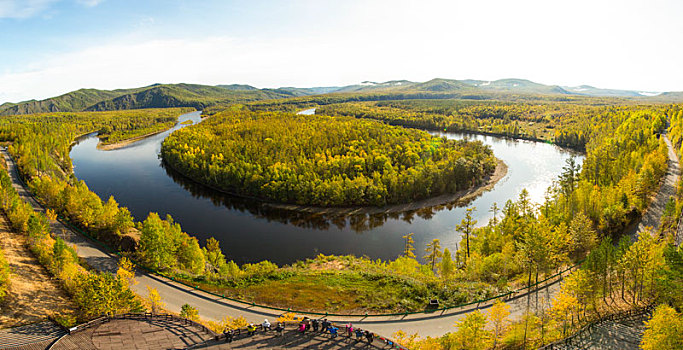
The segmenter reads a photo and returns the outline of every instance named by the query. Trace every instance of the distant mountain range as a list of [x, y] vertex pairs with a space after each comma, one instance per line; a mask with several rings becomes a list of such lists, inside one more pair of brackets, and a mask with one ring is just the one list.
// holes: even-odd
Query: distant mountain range
[[492, 81], [474, 80], [457, 80], [436, 78], [426, 82], [413, 82], [405, 80], [394, 80], [381, 83], [366, 81], [359, 84], [337, 87], [321, 87], [305, 88], [285, 87], [273, 89], [259, 89], [249, 85], [237, 84], [212, 86], [193, 84], [156, 84], [140, 88], [111, 90], [82, 89], [39, 101], [33, 100], [16, 103], [5, 103], [0, 106], [0, 115], [9, 115], [52, 112], [96, 111], [147, 108], [180, 107], [193, 107], [199, 109], [218, 104], [239, 103], [269, 99], [275, 99], [326, 94], [405, 93], [480, 93], [485, 92], [538, 95], [566, 95], [629, 98], [636, 98], [658, 102], [676, 102], [683, 101], [683, 92], [654, 93], [629, 90], [601, 89], [586, 85], [574, 87], [541, 84], [522, 79], [504, 79]]

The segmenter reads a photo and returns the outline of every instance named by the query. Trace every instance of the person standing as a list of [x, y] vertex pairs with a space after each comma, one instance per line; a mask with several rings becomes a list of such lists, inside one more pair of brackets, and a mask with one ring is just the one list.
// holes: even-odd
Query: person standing
[[364, 334], [363, 330], [359, 328], [356, 328], [355, 331], [356, 336], [356, 340], [359, 341], [361, 340]]
[[368, 344], [372, 344], [374, 336], [373, 333], [369, 332], [370, 331], [365, 331], [365, 335], [368, 342]]
[[278, 324], [275, 329], [275, 330], [279, 336], [282, 336], [283, 334], [284, 328], [284, 324], [280, 322], [278, 322]]

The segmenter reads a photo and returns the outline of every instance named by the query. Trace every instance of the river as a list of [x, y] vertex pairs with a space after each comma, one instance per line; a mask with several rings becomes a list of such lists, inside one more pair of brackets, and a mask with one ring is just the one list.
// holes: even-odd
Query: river
[[[168, 213], [190, 234], [197, 237], [202, 245], [210, 236], [218, 239], [227, 257], [241, 263], [269, 260], [279, 264], [285, 264], [322, 254], [351, 254], [391, 260], [399, 255], [403, 248], [403, 235], [413, 232], [417, 256], [422, 256], [425, 245], [435, 238], [439, 238], [443, 247], [449, 247], [452, 251], [461, 239], [455, 228], [463, 218], [466, 207], [477, 207], [473, 215], [480, 225], [485, 225], [493, 215], [488, 211], [495, 201], [501, 208], [508, 199], [516, 200], [522, 190], [526, 188], [532, 201], [541, 204], [546, 190], [561, 172], [566, 160], [574, 153], [550, 144], [480, 135], [456, 133], [436, 133], [447, 138], [480, 140], [491, 147], [495, 155], [508, 165], [508, 173], [492, 190], [483, 194], [464, 207], [448, 205], [401, 213], [369, 215], [328, 216], [274, 208], [255, 201], [218, 193], [181, 176], [163, 166], [158, 156], [161, 143], [171, 132], [185, 125], [178, 124], [172, 129], [116, 150], [102, 151], [96, 148], [98, 140], [93, 133], [79, 139], [70, 154], [73, 161], [75, 175], [86, 182], [89, 188], [105, 200], [111, 195], [123, 206], [128, 207], [136, 220], [143, 220], [149, 212], [157, 212], [163, 217]], [[196, 123], [201, 120], [199, 111], [180, 116], [179, 121], [191, 120]], [[576, 160], [581, 164], [583, 157], [579, 155]]]

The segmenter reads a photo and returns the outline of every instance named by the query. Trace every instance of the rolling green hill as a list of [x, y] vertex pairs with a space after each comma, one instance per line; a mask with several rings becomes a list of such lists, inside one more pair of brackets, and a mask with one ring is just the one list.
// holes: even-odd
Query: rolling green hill
[[462, 81], [463, 83], [479, 88], [477, 89], [488, 90], [501, 91], [515, 93], [540, 94], [570, 94], [572, 93], [556, 85], [546, 85], [537, 83], [523, 79], [501, 79], [493, 81], [467, 80]]
[[420, 99], [429, 98], [445, 99], [452, 98], [485, 99], [495, 98], [510, 99], [544, 98], [559, 99], [591, 98], [596, 97], [630, 99], [643, 102], [666, 103], [683, 101], [683, 92], [668, 92], [657, 95], [628, 90], [601, 89], [590, 86], [567, 87], [540, 84], [524, 79], [504, 79], [492, 81], [476, 80], [458, 80], [437, 78], [424, 82], [414, 82], [406, 80], [393, 80], [379, 83], [367, 81], [360, 84], [337, 87], [320, 87], [304, 88], [288, 87], [260, 89], [249, 85], [241, 84], [220, 85], [214, 86], [194, 84], [157, 84], [139, 88], [111, 90], [82, 89], [39, 101], [33, 100], [16, 103], [7, 102], [0, 105], [0, 115], [10, 115], [52, 112], [101, 111], [147, 108], [190, 107], [199, 109], [214, 106], [219, 109], [232, 104], [274, 99], [305, 98], [291, 101], [298, 105], [314, 98], [318, 104], [320, 99], [327, 99], [329, 104], [339, 100], [354, 100]]
[[410, 89], [419, 91], [438, 92], [460, 91], [467, 90], [475, 90], [473, 86], [467, 84], [462, 81], [456, 80], [442, 79], [438, 78], [422, 83], [416, 84], [410, 87]]
[[191, 84], [166, 84], [152, 86], [143, 90], [121, 95], [111, 99], [102, 101], [86, 108], [89, 111], [97, 111], [131, 109], [148, 108], [181, 107], [191, 107], [199, 109], [220, 103], [222, 104], [240, 102], [246, 102], [267, 99], [292, 97], [284, 92], [261, 90], [243, 90], [229, 89], [222, 87]]
[[225, 104], [279, 98], [284, 98], [311, 94], [304, 89], [294, 92], [284, 89], [259, 89], [246, 85], [211, 86], [194, 84], [156, 84], [150, 86], [132, 89], [110, 90], [82, 89], [59, 96], [38, 101], [34, 100], [17, 103], [6, 103], [0, 106], [0, 115], [10, 115], [55, 112], [98, 111], [149, 108], [182, 107], [191, 107], [199, 109], [216, 104]]
[[80, 111], [84, 110], [90, 106], [105, 100], [110, 99], [125, 94], [132, 93], [141, 89], [126, 89], [107, 91], [109, 90], [85, 89], [81, 89], [55, 97], [39, 101], [31, 100], [18, 103], [6, 103], [0, 106], [0, 115], [6, 115], [27, 114], [47, 112], [63, 112]]

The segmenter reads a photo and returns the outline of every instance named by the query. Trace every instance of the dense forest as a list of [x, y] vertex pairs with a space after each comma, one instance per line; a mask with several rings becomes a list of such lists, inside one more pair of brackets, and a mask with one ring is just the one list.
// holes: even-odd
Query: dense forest
[[99, 112], [59, 113], [5, 117], [0, 120], [0, 139], [9, 143], [8, 151], [15, 159], [21, 173], [31, 189], [50, 207], [76, 224], [90, 230], [93, 235], [117, 246], [124, 240], [123, 235], [129, 232], [134, 225], [132, 217], [127, 208], [120, 207], [113, 198], [103, 201], [94, 193], [89, 190], [84, 182], [75, 180], [72, 176], [72, 163], [69, 155], [70, 147], [77, 136], [97, 131], [102, 141], [110, 142], [162, 130], [172, 125], [170, 120], [174, 120], [188, 109], [164, 109], [160, 110], [141, 110], [118, 112]]
[[383, 205], [406, 202], [458, 191], [481, 183], [484, 176], [492, 173], [496, 166], [496, 161], [490, 149], [479, 142], [456, 141], [432, 136], [422, 131], [389, 126], [379, 122], [346, 117], [300, 116], [286, 113], [268, 112], [257, 113], [229, 111], [215, 115], [205, 122], [175, 132], [163, 142], [161, 153], [164, 160], [175, 169], [198, 181], [232, 193], [288, 203], [323, 206]]
[[[420, 261], [409, 235], [404, 236], [406, 250], [393, 261], [370, 261], [352, 257], [320, 257], [281, 268], [267, 261], [240, 266], [227, 259], [217, 240], [208, 240], [203, 248], [170, 217], [163, 219], [153, 212], [143, 222], [135, 223], [129, 213], [112, 198], [103, 201], [72, 176], [68, 149], [75, 136], [94, 131], [117, 131], [133, 136], [148, 132], [147, 126], [165, 123], [163, 119], [179, 110], [80, 114], [50, 114], [1, 119], [0, 136], [11, 143], [9, 147], [30, 187], [46, 205], [102, 240], [115, 240], [129, 234], [140, 238], [135, 253], [130, 255], [138, 262], [161, 273], [248, 300], [283, 306], [288, 292], [318, 285], [328, 285], [327, 293], [350, 297], [336, 307], [341, 311], [418, 311], [435, 293], [449, 305], [487, 297], [538, 281], [567, 267], [583, 261], [580, 268], [569, 276], [549, 309], [530, 311], [518, 322], [505, 321], [495, 333], [484, 327], [486, 316], [474, 312], [458, 330], [439, 339], [422, 339], [406, 335], [402, 340], [416, 348], [476, 348], [538, 345], [561, 337], [610, 312], [653, 304], [664, 304], [656, 311], [652, 329], [659, 319], [680, 320], [680, 299], [676, 291], [683, 286], [680, 250], [671, 244], [683, 202], [679, 195], [667, 207], [663, 231], [643, 234], [635, 243], [628, 237], [622, 238], [625, 228], [639, 219], [666, 170], [667, 148], [661, 135], [670, 120], [669, 135], [678, 149], [682, 149], [683, 114], [678, 106], [604, 106], [557, 103], [538, 106], [492, 103], [472, 104], [459, 101], [441, 101], [458, 105], [458, 110], [479, 115], [477, 124], [499, 119], [526, 128], [537, 125], [553, 131], [538, 137], [554, 141], [565, 137], [567, 145], [587, 150], [583, 165], [570, 160], [540, 206], [532, 205], [524, 191], [518, 199], [493, 207], [494, 219], [479, 229], [466, 217], [458, 228], [464, 239], [457, 249], [446, 251], [437, 240], [429, 245]], [[392, 127], [368, 119], [377, 119], [394, 124], [402, 118], [416, 124], [422, 118], [454, 115], [453, 110], [439, 110], [439, 102], [430, 107], [427, 101], [396, 101], [389, 103], [349, 104], [349, 110], [361, 109], [369, 114], [334, 118], [322, 116], [306, 117], [280, 113], [250, 113], [239, 106], [178, 134], [194, 142], [192, 152], [200, 155], [203, 147], [211, 148], [214, 144], [200, 141], [224, 135], [219, 132], [234, 132], [243, 140], [263, 140], [263, 145], [248, 150], [267, 159], [269, 142], [276, 142], [269, 125], [290, 140], [304, 154], [308, 145], [315, 150], [316, 144], [297, 133], [296, 118], [308, 118], [315, 127], [326, 132], [352, 133], [395, 140], [403, 137], [413, 146], [414, 162], [435, 154], [446, 155], [447, 142], [416, 131]], [[41, 232], [42, 221], [6, 189], [1, 202], [14, 228], [21, 232]], [[52, 252], [62, 249], [57, 239], [34, 233], [35, 240]], [[354, 145], [355, 155], [373, 155], [359, 143]], [[241, 129], [239, 124], [253, 123], [267, 117], [268, 123]], [[344, 114], [345, 106], [330, 106], [329, 113]], [[84, 279], [76, 291], [98, 284]], [[486, 154], [480, 145], [472, 144], [478, 155]], [[387, 131], [371, 134], [375, 124]], [[348, 127], [367, 124], [366, 128], [358, 130]], [[241, 153], [249, 147], [231, 147]], [[421, 128], [443, 127], [426, 123]], [[383, 289], [387, 284], [402, 288]], [[319, 130], [300, 129], [312, 134]], [[271, 291], [284, 291], [280, 297]], [[471, 338], [472, 331], [482, 336]]]
[[[110, 315], [131, 312], [139, 312], [145, 310], [141, 298], [131, 291], [129, 277], [133, 272], [132, 268], [124, 262], [116, 274], [94, 271], [78, 257], [76, 250], [50, 230], [50, 221], [55, 219], [54, 211], [48, 209], [47, 213], [35, 212], [31, 206], [21, 198], [13, 186], [3, 158], [0, 162], [0, 206], [9, 220], [13, 230], [18, 234], [27, 235], [27, 246], [50, 274], [55, 277], [72, 298], [79, 310], [76, 314], [63, 310], [51, 316], [59, 323], [67, 327], [105, 314]], [[0, 300], [4, 295], [9, 269], [0, 258]]]
[[555, 186], [549, 190], [546, 202], [535, 208], [522, 197], [516, 202], [507, 202], [500, 211], [503, 217], [495, 217], [488, 225], [471, 231], [469, 248], [461, 247], [456, 254], [462, 272], [474, 281], [489, 281], [498, 285], [515, 278], [530, 283], [566, 264], [581, 263], [579, 268], [566, 277], [559, 292], [548, 302], [546, 293], [531, 295], [525, 315], [515, 320], [509, 319], [510, 307], [502, 302], [496, 303], [489, 314], [473, 312], [457, 324], [458, 330], [439, 338], [422, 339], [416, 334], [397, 332], [395, 336], [412, 349], [483, 348], [534, 348], [562, 338], [607, 315], [659, 305], [648, 323], [641, 345], [645, 349], [680, 348], [681, 302], [679, 291], [683, 284], [683, 251], [675, 244], [677, 219], [682, 206], [680, 196], [667, 205], [662, 227], [656, 232], [646, 230], [637, 237], [625, 236], [625, 228], [640, 216], [648, 204], [650, 193], [658, 188], [658, 181], [666, 170], [666, 144], [659, 135], [667, 125], [667, 116], [671, 121], [669, 132], [676, 145], [680, 147], [683, 114], [678, 107], [661, 107], [614, 108], [600, 114], [586, 142], [587, 155], [582, 168], [570, 160], [566, 165]]
[[517, 103], [502, 101], [436, 100], [402, 100], [391, 101], [333, 104], [317, 108], [316, 113], [331, 115], [340, 115], [381, 120], [389, 124], [424, 129], [457, 132], [470, 132], [499, 135], [517, 138], [548, 141], [564, 146], [584, 151], [590, 134], [595, 131], [591, 128], [600, 124], [601, 115], [611, 113], [616, 110], [629, 110], [633, 108], [628, 106], [603, 106], [599, 103], [593, 104], [562, 102], [523, 102]]

